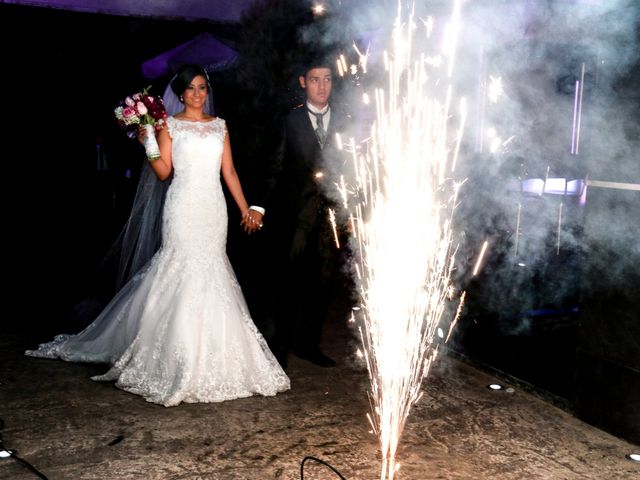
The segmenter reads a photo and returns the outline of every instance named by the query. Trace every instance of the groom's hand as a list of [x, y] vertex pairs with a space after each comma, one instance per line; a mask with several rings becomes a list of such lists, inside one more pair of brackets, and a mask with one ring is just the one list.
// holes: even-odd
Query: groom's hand
[[262, 228], [263, 224], [263, 215], [259, 212], [250, 208], [247, 213], [242, 217], [241, 225], [247, 234], [251, 234]]

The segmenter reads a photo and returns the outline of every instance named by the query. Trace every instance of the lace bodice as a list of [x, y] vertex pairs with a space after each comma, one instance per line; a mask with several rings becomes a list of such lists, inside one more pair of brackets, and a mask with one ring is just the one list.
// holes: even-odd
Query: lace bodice
[[226, 133], [226, 125], [224, 119], [218, 118], [204, 122], [197, 122], [170, 117], [167, 120], [169, 134], [173, 141], [172, 152], [172, 158], [174, 170], [174, 178], [179, 177], [186, 172], [196, 175], [214, 173], [219, 172], [221, 159]]
[[[172, 142], [172, 158], [174, 177], [167, 193], [163, 221], [163, 244], [168, 248], [177, 248], [186, 260], [209, 263], [225, 254], [227, 227], [227, 213], [225, 200], [220, 181], [221, 160], [226, 132], [225, 120], [217, 118], [207, 122], [196, 122], [170, 117], [167, 122]], [[202, 233], [194, 236], [194, 230]]]

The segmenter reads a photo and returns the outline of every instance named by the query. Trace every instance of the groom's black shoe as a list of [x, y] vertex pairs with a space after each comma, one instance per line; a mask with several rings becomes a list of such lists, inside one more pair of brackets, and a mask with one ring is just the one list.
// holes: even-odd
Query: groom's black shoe
[[334, 360], [327, 356], [318, 349], [314, 349], [310, 350], [296, 350], [295, 353], [299, 358], [305, 359], [318, 366], [328, 368], [335, 367], [336, 363]]

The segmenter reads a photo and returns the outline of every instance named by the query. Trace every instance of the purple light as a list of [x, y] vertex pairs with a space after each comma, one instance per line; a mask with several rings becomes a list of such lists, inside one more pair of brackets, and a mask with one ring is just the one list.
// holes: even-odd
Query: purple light
[[217, 0], [213, 2], [209, 0], [192, 0], [188, 2], [176, 1], [164, 1], [132, 0], [113, 2], [106, 2], [102, 0], [13, 0], [11, 3], [68, 10], [101, 14], [193, 20], [206, 20], [236, 22], [240, 20], [242, 14], [258, 0]]
[[142, 64], [142, 73], [147, 78], [157, 78], [176, 70], [181, 66], [185, 64], [197, 64], [206, 68], [208, 72], [225, 69], [234, 61], [237, 56], [237, 52], [216, 39], [210, 33], [203, 33], [191, 40], [148, 60]]
[[586, 191], [586, 181], [582, 179], [576, 179], [568, 180], [565, 178], [547, 178], [546, 181], [541, 178], [532, 178], [519, 181], [510, 181], [507, 188], [512, 191], [519, 191], [525, 194], [540, 196], [543, 194], [574, 196], [584, 196]]

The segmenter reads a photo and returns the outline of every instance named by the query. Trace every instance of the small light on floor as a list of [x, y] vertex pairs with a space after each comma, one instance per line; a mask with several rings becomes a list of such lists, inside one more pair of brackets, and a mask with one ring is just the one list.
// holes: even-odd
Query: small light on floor
[[517, 263], [517, 266], [521, 267], [525, 267], [526, 265], [526, 264], [522, 262], [518, 262], [520, 263]]
[[440, 339], [444, 338], [444, 330], [443, 332], [442, 328], [438, 328], [437, 330], [437, 334]]
[[634, 453], [626, 455], [626, 458], [630, 460], [635, 462], [640, 463], [640, 453]]
[[10, 450], [0, 450], [0, 458], [7, 458], [11, 457], [12, 453]]
[[501, 390], [503, 387], [501, 385], [497, 384], [490, 384], [486, 387], [492, 390]]

